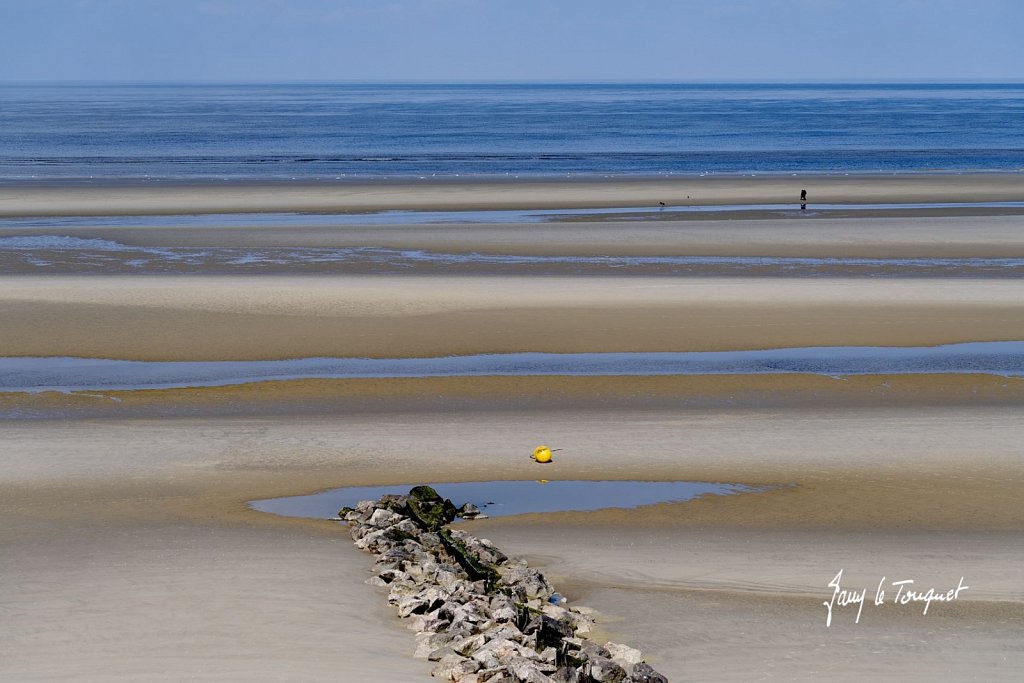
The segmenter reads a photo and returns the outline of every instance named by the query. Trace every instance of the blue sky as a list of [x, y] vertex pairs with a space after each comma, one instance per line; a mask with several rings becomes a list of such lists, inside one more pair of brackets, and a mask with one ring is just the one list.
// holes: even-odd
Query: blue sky
[[0, 0], [0, 81], [416, 81], [985, 80], [1024, 81], [1024, 0], [213, 0]]

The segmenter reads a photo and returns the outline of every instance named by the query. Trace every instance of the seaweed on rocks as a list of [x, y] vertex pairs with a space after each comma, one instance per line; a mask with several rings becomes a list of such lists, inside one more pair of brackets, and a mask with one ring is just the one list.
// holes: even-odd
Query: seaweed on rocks
[[467, 547], [466, 543], [459, 539], [454, 537], [449, 529], [442, 529], [437, 532], [445, 548], [466, 572], [471, 581], [484, 581], [488, 593], [492, 593], [501, 578], [495, 569], [484, 562]]
[[447, 528], [461, 510], [428, 486], [416, 486], [406, 496], [386, 495], [378, 501], [362, 501], [353, 508], [343, 508], [338, 515], [347, 523], [356, 546], [376, 555], [375, 575], [366, 582], [388, 589], [388, 600], [417, 633], [415, 655], [436, 663], [431, 675], [441, 680], [488, 683], [604, 683], [667, 683], [667, 679], [645, 663], [639, 650], [611, 642], [602, 647], [584, 637], [594, 622], [585, 608], [567, 607], [543, 574], [517, 558], [510, 558], [486, 539], [479, 539], [461, 529]]
[[413, 521], [426, 531], [437, 532], [455, 519], [457, 510], [450, 500], [444, 499], [430, 486], [422, 485], [410, 489], [405, 508]]

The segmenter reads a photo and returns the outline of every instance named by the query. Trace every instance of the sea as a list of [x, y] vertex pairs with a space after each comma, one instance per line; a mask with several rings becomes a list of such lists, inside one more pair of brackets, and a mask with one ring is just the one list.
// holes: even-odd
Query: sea
[[1024, 172], [1024, 84], [759, 84], [240, 84], [138, 84], [0, 85], [0, 183], [49, 182], [331, 181], [388, 179], [664, 177], [694, 175]]

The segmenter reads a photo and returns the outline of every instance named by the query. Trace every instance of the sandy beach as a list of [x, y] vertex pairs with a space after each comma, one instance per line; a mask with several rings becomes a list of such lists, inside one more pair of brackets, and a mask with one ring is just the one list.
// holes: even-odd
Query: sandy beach
[[[285, 518], [252, 511], [247, 501], [354, 485], [514, 479], [689, 480], [768, 486], [766, 491], [639, 508], [517, 516], [465, 523], [466, 527], [540, 566], [569, 601], [598, 609], [599, 635], [633, 645], [672, 680], [1019, 680], [1024, 664], [1024, 463], [1021, 459], [1024, 380], [993, 375], [874, 375], [859, 377], [773, 374], [653, 377], [500, 377], [270, 382], [243, 386], [67, 394], [0, 393], [0, 678], [7, 680], [429, 680], [430, 663], [412, 658], [414, 639], [377, 588], [364, 585], [371, 563], [336, 522]], [[166, 360], [248, 360], [317, 357], [417, 357], [516, 352], [699, 351], [847, 345], [928, 346], [960, 342], [1024, 340], [1024, 285], [1016, 275], [904, 277], [897, 263], [867, 277], [827, 265], [815, 276], [652, 273], [642, 264], [626, 274], [501, 272], [454, 276], [438, 265], [417, 273], [341, 274], [314, 264], [300, 274], [224, 271], [168, 272], [123, 261], [91, 271], [0, 268], [0, 355]], [[382, 247], [450, 253], [534, 256], [720, 256], [911, 259], [1024, 258], [1024, 216], [909, 213], [887, 215], [556, 221], [541, 224], [232, 227], [1, 227], [0, 237], [71, 236], [155, 249]], [[273, 187], [0, 187], [0, 214], [11, 216], [484, 208], [645, 207], [672, 192], [706, 204], [791, 202], [795, 182], [821, 202], [1024, 201], [1024, 176], [937, 176], [706, 179], [661, 181]], [[839, 608], [826, 629], [827, 586], [839, 570], [852, 589], [911, 578], [922, 589], [970, 586], [955, 603], [873, 606]], [[536, 465], [527, 456], [542, 441], [563, 449], [549, 466]]]

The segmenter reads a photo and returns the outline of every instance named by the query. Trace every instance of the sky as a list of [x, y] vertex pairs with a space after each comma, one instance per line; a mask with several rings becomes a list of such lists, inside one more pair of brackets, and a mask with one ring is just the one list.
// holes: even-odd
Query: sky
[[340, 82], [719, 81], [862, 81], [979, 80], [1024, 81], [1024, 0], [0, 0], [0, 81]]

